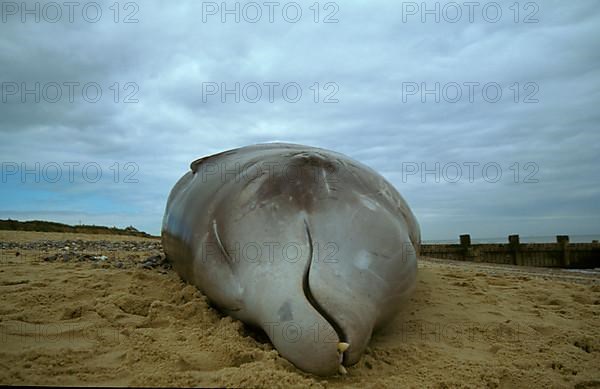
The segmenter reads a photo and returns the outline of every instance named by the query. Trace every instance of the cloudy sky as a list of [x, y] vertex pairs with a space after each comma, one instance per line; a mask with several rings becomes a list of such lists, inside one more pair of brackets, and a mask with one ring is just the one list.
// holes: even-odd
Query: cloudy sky
[[3, 2], [0, 26], [0, 120], [2, 172], [0, 218], [55, 220], [61, 222], [129, 226], [158, 234], [167, 196], [172, 186], [196, 158], [243, 145], [273, 141], [286, 141], [337, 150], [378, 170], [402, 193], [420, 222], [424, 240], [452, 239], [465, 232], [476, 238], [501, 237], [515, 232], [524, 236], [600, 234], [600, 9], [596, 0], [512, 2], [451, 3], [382, 1], [324, 2], [207, 2], [81, 2], [73, 6], [48, 2]]

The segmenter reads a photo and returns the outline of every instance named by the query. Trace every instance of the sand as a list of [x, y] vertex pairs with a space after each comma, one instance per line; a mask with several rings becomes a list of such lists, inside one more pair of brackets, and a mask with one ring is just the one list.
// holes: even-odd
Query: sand
[[[370, 387], [487, 387], [491, 388], [538, 387], [600, 387], [600, 280], [599, 275], [424, 259], [420, 260], [418, 286], [414, 296], [394, 322], [374, 337], [361, 361], [348, 369], [348, 375], [324, 379], [303, 373], [277, 354], [264, 335], [214, 310], [196, 289], [182, 282], [172, 270], [142, 268], [135, 265], [154, 253], [109, 252], [107, 261], [51, 262], [42, 260], [46, 253], [11, 249], [0, 252], [0, 384], [61, 385], [259, 386]], [[143, 241], [144, 238], [0, 231], [0, 242], [74, 239]], [[114, 261], [123, 261], [118, 269]]]

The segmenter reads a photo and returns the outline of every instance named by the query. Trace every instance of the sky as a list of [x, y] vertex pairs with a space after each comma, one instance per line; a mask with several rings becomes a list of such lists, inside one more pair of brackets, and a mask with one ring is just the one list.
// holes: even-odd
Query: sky
[[196, 158], [245, 145], [276, 141], [297, 143], [338, 151], [373, 168], [391, 182], [405, 198], [420, 223], [423, 240], [455, 239], [464, 232], [475, 238], [501, 237], [516, 233], [524, 236], [600, 234], [600, 9], [596, 0], [546, 1], [535, 2], [409, 2], [387, 1], [322, 2], [105, 2], [2, 2], [0, 29], [0, 131], [1, 191], [0, 218], [33, 219], [124, 227], [131, 226], [158, 235], [169, 191]]

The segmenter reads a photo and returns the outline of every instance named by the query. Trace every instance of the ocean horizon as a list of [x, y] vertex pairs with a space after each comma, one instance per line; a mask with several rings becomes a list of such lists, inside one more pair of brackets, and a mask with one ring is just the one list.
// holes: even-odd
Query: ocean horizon
[[[556, 235], [553, 236], [520, 236], [520, 243], [556, 243]], [[593, 234], [589, 235], [569, 235], [569, 243], [590, 243], [595, 240], [600, 241], [600, 234]], [[486, 238], [476, 238], [471, 235], [471, 243], [474, 244], [497, 243], [508, 243], [508, 236], [504, 237]], [[454, 239], [438, 240], [422, 240], [422, 244], [459, 244], [460, 242], [458, 237]]]

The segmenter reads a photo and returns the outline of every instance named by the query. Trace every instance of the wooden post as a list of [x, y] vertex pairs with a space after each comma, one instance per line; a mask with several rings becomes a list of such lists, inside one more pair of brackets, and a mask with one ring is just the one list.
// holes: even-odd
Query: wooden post
[[462, 234], [464, 235], [460, 235], [460, 244], [462, 247], [464, 260], [468, 261], [472, 261], [475, 259], [474, 256], [473, 250], [471, 246], [471, 239], [469, 234]]
[[464, 235], [460, 235], [460, 243], [463, 247], [467, 247], [471, 245], [471, 239], [469, 234], [462, 234]]
[[516, 265], [523, 265], [522, 256], [520, 252], [520, 240], [519, 235], [511, 235], [508, 237], [510, 248], [513, 254], [513, 264]]
[[558, 235], [557, 237], [556, 235], [557, 243], [562, 252], [562, 261], [561, 265], [564, 267], [569, 267], [570, 265], [569, 244], [569, 236], [565, 235]]

